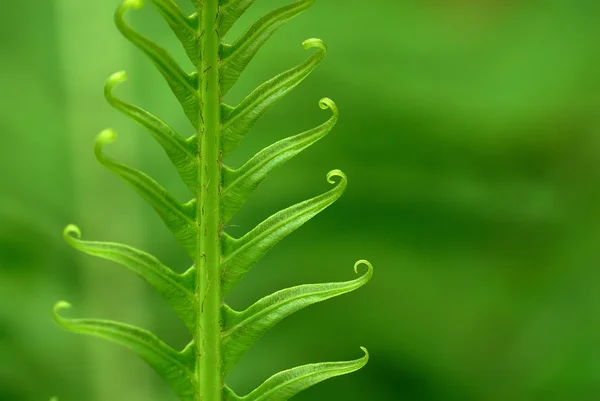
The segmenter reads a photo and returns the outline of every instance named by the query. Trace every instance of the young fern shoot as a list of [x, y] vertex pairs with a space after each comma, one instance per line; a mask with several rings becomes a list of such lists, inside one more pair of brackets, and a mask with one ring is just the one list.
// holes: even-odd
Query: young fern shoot
[[140, 277], [161, 294], [189, 330], [191, 341], [182, 351], [175, 350], [147, 331], [130, 325], [106, 320], [65, 318], [60, 312], [71, 305], [59, 301], [54, 308], [55, 321], [65, 329], [106, 339], [130, 349], [141, 357], [167, 382], [181, 401], [285, 401], [305, 389], [326, 379], [358, 370], [368, 362], [368, 352], [363, 348], [364, 356], [352, 361], [308, 364], [275, 374], [248, 395], [240, 396], [225, 384], [225, 377], [256, 341], [282, 319], [309, 305], [356, 290], [368, 282], [374, 271], [367, 260], [357, 261], [353, 269], [358, 275], [361, 265], [366, 269], [356, 278], [347, 282], [302, 285], [282, 290], [261, 299], [243, 311], [234, 310], [224, 303], [224, 298], [256, 263], [276, 244], [338, 199], [347, 187], [347, 177], [341, 170], [331, 170], [325, 178], [334, 187], [327, 192], [276, 213], [238, 239], [227, 234], [222, 228], [241, 208], [260, 183], [278, 167], [328, 134], [337, 122], [339, 113], [335, 103], [327, 98], [319, 100], [320, 109], [331, 111], [331, 117], [316, 128], [282, 140], [262, 150], [239, 168], [228, 167], [223, 162], [237, 147], [263, 113], [307, 77], [325, 56], [326, 46], [319, 38], [306, 40], [302, 47], [313, 52], [306, 61], [262, 84], [235, 107], [221, 101], [261, 47], [278, 28], [313, 4], [315, 0], [300, 0], [275, 10], [258, 20], [234, 43], [226, 44], [221, 39], [254, 0], [191, 0], [198, 11], [187, 17], [173, 0], [150, 0], [180, 40], [196, 71], [188, 75], [173, 59], [168, 52], [134, 30], [124, 20], [128, 12], [142, 7], [142, 0], [125, 0], [115, 14], [116, 25], [124, 36], [150, 58], [167, 82], [195, 130], [193, 137], [183, 138], [170, 126], [152, 114], [115, 96], [116, 87], [128, 79], [123, 71], [115, 74], [106, 81], [105, 97], [112, 106], [144, 127], [162, 147], [192, 195], [189, 202], [181, 203], [149, 176], [114, 160], [105, 154], [104, 147], [118, 138], [113, 130], [103, 131], [96, 140], [95, 154], [99, 162], [124, 180], [152, 206], [194, 263], [183, 275], [176, 273], [151, 255], [123, 244], [81, 240], [81, 230], [72, 224], [65, 228], [64, 239], [74, 248], [86, 254], [116, 262]]

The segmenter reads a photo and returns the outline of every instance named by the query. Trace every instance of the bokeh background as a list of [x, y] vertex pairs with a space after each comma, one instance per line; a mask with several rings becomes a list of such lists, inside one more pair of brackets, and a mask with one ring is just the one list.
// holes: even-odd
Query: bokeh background
[[[302, 401], [598, 401], [600, 397], [600, 3], [595, 0], [379, 0], [323, 0], [282, 29], [263, 48], [226, 100], [234, 105], [261, 82], [305, 59], [300, 43], [309, 36], [323, 38], [330, 47], [325, 61], [306, 81], [266, 114], [228, 162], [237, 166], [266, 144], [315, 126], [330, 116], [316, 106], [322, 96], [332, 97], [341, 109], [341, 122], [330, 135], [279, 170], [263, 184], [228, 229], [238, 236], [277, 210], [326, 190], [325, 172], [338, 167], [349, 175], [348, 192], [331, 207], [273, 249], [228, 299], [239, 308], [275, 290], [294, 284], [351, 279], [353, 261], [367, 257], [375, 266], [375, 278], [360, 291], [309, 308], [285, 320], [258, 342], [227, 379], [242, 394], [279, 370], [310, 362], [359, 358], [361, 344], [369, 348], [372, 360], [362, 372], [328, 381], [294, 398]], [[188, 195], [159, 147], [142, 131], [103, 102], [102, 83], [113, 72], [126, 69], [131, 80], [119, 88], [119, 95], [156, 113], [186, 135], [193, 133], [164, 82], [143, 55], [116, 33], [111, 17], [119, 1], [3, 0], [0, 9], [0, 401], [42, 401], [56, 395], [63, 401], [175, 401], [155, 373], [129, 352], [102, 341], [61, 331], [51, 320], [51, 305], [63, 298], [74, 304], [71, 315], [113, 318], [149, 328], [176, 348], [187, 343], [185, 330], [162, 300], [141, 282], [116, 265], [81, 256], [62, 242], [61, 232], [66, 223], [78, 223], [87, 239], [119, 241], [147, 250], [181, 272], [190, 263], [152, 211], [124, 183], [94, 162], [93, 139], [102, 128], [114, 127], [122, 136], [108, 151], [115, 157], [148, 172], [183, 201]], [[150, 5], [129, 17], [134, 26], [169, 49], [189, 69], [180, 46]], [[259, 0], [229, 34], [234, 39], [254, 19], [286, 1]]]

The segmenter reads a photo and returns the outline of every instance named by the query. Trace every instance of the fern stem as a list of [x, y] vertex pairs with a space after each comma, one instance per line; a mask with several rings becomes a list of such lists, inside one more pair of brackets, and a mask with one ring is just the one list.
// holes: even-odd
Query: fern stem
[[200, 49], [203, 56], [197, 68], [201, 84], [201, 95], [200, 120], [198, 136], [198, 187], [197, 192], [199, 203], [197, 221], [199, 227], [197, 244], [196, 265], [198, 269], [197, 280], [197, 312], [198, 320], [196, 336], [197, 358], [196, 369], [199, 389], [198, 400], [205, 401], [222, 401], [221, 342], [221, 298], [220, 265], [221, 252], [220, 245], [220, 203], [221, 169], [220, 135], [221, 129], [219, 67], [220, 60], [219, 49], [220, 41], [217, 25], [219, 7], [218, 0], [205, 0], [198, 5], [198, 13], [202, 16]]

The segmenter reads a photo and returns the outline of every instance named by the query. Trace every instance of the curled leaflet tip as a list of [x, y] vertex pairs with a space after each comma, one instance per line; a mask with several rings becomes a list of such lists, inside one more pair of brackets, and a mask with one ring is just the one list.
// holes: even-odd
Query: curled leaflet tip
[[331, 109], [334, 114], [338, 114], [338, 109], [334, 101], [329, 98], [325, 97], [326, 98], [322, 98], [319, 102], [319, 107], [323, 110]]
[[55, 304], [53, 308], [54, 316], [57, 319], [62, 319], [59, 314], [59, 312], [66, 309], [70, 309], [72, 306], [69, 302], [62, 300], [64, 301], [59, 301]]
[[316, 38], [311, 38], [302, 42], [302, 44], [303, 48], [307, 50], [313, 48], [317, 47], [323, 51], [327, 51], [327, 47], [325, 43], [320, 39]]
[[131, 9], [136, 10], [141, 9], [144, 5], [143, 0], [125, 0], [122, 4], [121, 8], [127, 9]]
[[368, 277], [372, 276], [373, 272], [373, 267], [371, 263], [368, 261], [363, 259], [358, 261], [354, 264], [354, 270], [358, 275], [358, 270], [359, 266], [364, 265], [368, 266], [367, 267], [367, 271], [366, 275], [370, 276]]
[[367, 349], [368, 348], [366, 348], [362, 346], [360, 348], [365, 354], [362, 359], [365, 359], [365, 364], [369, 359], [369, 353]]
[[108, 86], [113, 87], [127, 80], [128, 79], [126, 71], [118, 71], [110, 76], [107, 80], [106, 82], [106, 86]]
[[109, 101], [112, 105], [115, 99], [112, 92], [115, 87], [127, 80], [127, 75], [125, 71], [120, 71], [113, 74], [105, 81], [104, 88], [104, 92], [105, 98]]
[[329, 172], [328, 173], [326, 178], [328, 183], [333, 184], [337, 183], [332, 179], [335, 177], [340, 177], [342, 182], [348, 181], [347, 180], [347, 176], [341, 170], [337, 169], [336, 169]]
[[110, 129], [106, 129], [99, 133], [96, 139], [96, 144], [100, 146], [106, 144], [113, 142], [117, 139], [118, 135], [117, 134], [114, 130]]
[[67, 309], [69, 309], [73, 306], [68, 302], [63, 300], [56, 303], [55, 304], [53, 308], [53, 318], [56, 323], [60, 326], [66, 329], [68, 329], [69, 324], [70, 320], [61, 316], [60, 312]]
[[68, 224], [63, 231], [63, 235], [64, 239], [68, 242], [72, 239], [77, 239], [77, 240], [81, 239], [82, 234], [80, 228], [77, 226], [73, 224]]
[[103, 152], [103, 146], [110, 143], [114, 142], [117, 138], [116, 132], [111, 129], [106, 129], [99, 134], [96, 138], [94, 151], [97, 159], [101, 162], [106, 161], [107, 159]]

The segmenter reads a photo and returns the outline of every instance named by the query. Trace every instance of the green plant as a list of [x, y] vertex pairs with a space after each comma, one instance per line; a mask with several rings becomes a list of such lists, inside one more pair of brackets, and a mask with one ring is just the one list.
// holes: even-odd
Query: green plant
[[83, 241], [79, 229], [71, 224], [65, 228], [64, 237], [71, 246], [84, 253], [116, 262], [138, 275], [159, 292], [185, 324], [193, 340], [180, 352], [171, 348], [149, 332], [126, 324], [96, 319], [69, 319], [60, 315], [60, 311], [71, 306], [65, 302], [56, 303], [54, 318], [65, 329], [104, 338], [129, 348], [145, 360], [173, 389], [179, 398], [184, 401], [287, 400], [299, 392], [325, 379], [354, 371], [367, 364], [368, 354], [354, 361], [309, 364], [276, 374], [246, 396], [240, 397], [224, 384], [225, 376], [259, 338], [279, 321], [304, 307], [354, 290], [365, 284], [372, 276], [372, 266], [364, 259], [354, 265], [356, 273], [360, 265], [366, 265], [366, 272], [354, 280], [337, 283], [303, 285], [279, 291], [260, 300], [242, 312], [235, 311], [224, 303], [224, 298], [265, 253], [285, 237], [339, 198], [346, 188], [347, 178], [339, 169], [327, 173], [327, 181], [336, 186], [325, 193], [276, 213], [240, 238], [233, 238], [224, 232], [224, 226], [241, 207], [259, 184], [275, 169], [329, 133], [338, 120], [338, 109], [331, 99], [322, 99], [318, 106], [332, 111], [332, 117], [322, 125], [301, 134], [284, 139], [262, 150], [239, 168], [233, 169], [223, 164], [223, 160], [235, 149], [260, 116], [275, 102], [301, 82], [324, 58], [326, 47], [320, 39], [309, 39], [303, 43], [304, 48], [316, 50], [304, 63], [281, 74], [261, 85], [235, 108], [221, 101], [260, 48], [277, 28], [313, 4], [315, 0], [300, 0], [271, 12], [256, 22], [232, 45], [224, 44], [221, 39], [254, 0], [192, 0], [198, 12], [187, 18], [173, 0], [151, 0], [182, 43], [197, 72], [187, 75], [166, 51], [132, 29], [124, 20], [125, 12], [142, 7], [142, 0], [125, 0], [115, 14], [116, 25], [124, 36], [147, 55], [165, 78], [197, 133], [186, 140], [159, 118], [114, 96], [114, 87], [126, 80], [125, 72], [114, 74], [105, 85], [105, 97], [111, 105], [145, 127], [163, 148], [194, 197], [185, 205], [175, 199], [153, 179], [106, 156], [102, 148], [117, 138], [112, 130], [103, 131], [96, 140], [95, 154], [99, 162], [130, 184], [155, 210], [195, 263], [183, 274], [176, 273], [149, 254], [121, 244]]

